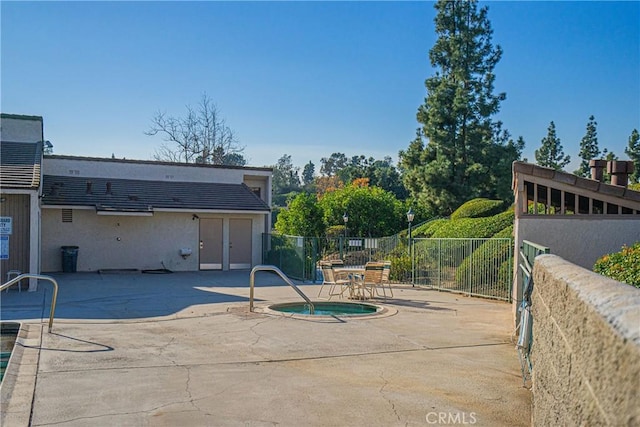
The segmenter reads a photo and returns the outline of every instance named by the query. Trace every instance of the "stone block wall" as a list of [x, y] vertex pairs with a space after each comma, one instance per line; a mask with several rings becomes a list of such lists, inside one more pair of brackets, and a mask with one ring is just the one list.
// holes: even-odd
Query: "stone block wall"
[[532, 422], [533, 426], [566, 425], [602, 425], [621, 426], [640, 425], [640, 289], [609, 279], [566, 261], [555, 255], [543, 255], [536, 258], [534, 266], [534, 289], [532, 298], [533, 328], [533, 341], [531, 355], [533, 366], [533, 399]]

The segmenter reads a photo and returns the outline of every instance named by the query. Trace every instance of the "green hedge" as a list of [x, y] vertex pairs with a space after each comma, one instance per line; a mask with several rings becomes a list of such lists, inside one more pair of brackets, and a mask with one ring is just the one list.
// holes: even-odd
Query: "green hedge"
[[[509, 253], [514, 244], [511, 239], [513, 232], [513, 223], [493, 236], [493, 238], [509, 238], [510, 240], [497, 242], [492, 240], [488, 240], [484, 243], [468, 257], [462, 262], [456, 272], [456, 282], [459, 286], [463, 286], [470, 281], [473, 286], [487, 285], [496, 286], [508, 293], [511, 288], [513, 259], [509, 258], [497, 265], [496, 260], [504, 259]], [[491, 280], [491, 284], [486, 282]]]
[[595, 272], [640, 289], [640, 240], [630, 247], [624, 246], [620, 252], [606, 255], [597, 260], [593, 269]]
[[498, 214], [504, 210], [504, 202], [500, 200], [492, 200], [484, 198], [477, 198], [466, 202], [451, 214], [451, 219], [454, 220], [465, 218], [472, 218], [489, 217]]
[[509, 210], [494, 216], [482, 218], [464, 218], [456, 220], [450, 220], [443, 224], [435, 231], [431, 237], [436, 238], [488, 238], [492, 237], [507, 227], [513, 224], [515, 216], [513, 209]]
[[412, 237], [417, 238], [428, 238], [432, 236], [441, 226], [449, 221], [448, 219], [440, 218], [441, 219], [436, 219], [417, 227], [412, 230]]

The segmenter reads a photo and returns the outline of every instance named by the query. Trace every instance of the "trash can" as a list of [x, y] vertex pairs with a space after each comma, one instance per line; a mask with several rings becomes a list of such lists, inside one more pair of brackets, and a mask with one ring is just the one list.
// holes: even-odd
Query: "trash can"
[[61, 246], [62, 256], [62, 268], [64, 273], [76, 272], [77, 268], [78, 246]]

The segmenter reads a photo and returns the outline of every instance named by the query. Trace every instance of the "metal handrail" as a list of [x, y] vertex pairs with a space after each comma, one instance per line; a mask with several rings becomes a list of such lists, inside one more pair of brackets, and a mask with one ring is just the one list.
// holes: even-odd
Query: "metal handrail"
[[250, 277], [250, 311], [253, 312], [254, 304], [254, 295], [255, 273], [259, 271], [272, 271], [276, 273], [288, 284], [309, 304], [310, 308], [310, 314], [314, 314], [314, 305], [311, 301], [290, 279], [278, 268], [272, 265], [257, 265], [251, 270]]
[[26, 278], [31, 278], [36, 279], [47, 280], [51, 282], [54, 286], [54, 290], [51, 305], [48, 329], [49, 334], [52, 329], [53, 322], [56, 303], [57, 299], [58, 289], [58, 284], [55, 279], [49, 276], [40, 275], [36, 274], [32, 274], [24, 273], [26, 274], [21, 274], [0, 286], [0, 292]]

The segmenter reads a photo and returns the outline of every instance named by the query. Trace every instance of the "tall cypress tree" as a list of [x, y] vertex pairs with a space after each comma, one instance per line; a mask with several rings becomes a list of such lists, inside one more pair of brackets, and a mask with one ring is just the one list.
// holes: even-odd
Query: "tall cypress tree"
[[[492, 44], [492, 30], [488, 17], [488, 7], [478, 8], [476, 0], [439, 0], [436, 4], [435, 28], [438, 38], [429, 53], [431, 65], [437, 72], [425, 81], [427, 92], [424, 104], [418, 108], [417, 119], [423, 127], [406, 152], [401, 151], [399, 157], [405, 185], [411, 192], [413, 197], [430, 206], [439, 214], [448, 214], [469, 199], [476, 197], [499, 197], [501, 185], [497, 186], [495, 181], [502, 181], [504, 176], [510, 175], [511, 162], [519, 158], [520, 152], [515, 143], [505, 144], [498, 138], [501, 124], [491, 119], [499, 110], [500, 102], [506, 98], [504, 93], [494, 94], [494, 69], [502, 54], [502, 49]], [[496, 169], [496, 159], [504, 160]]]
[[535, 150], [535, 158], [538, 165], [551, 168], [558, 170], [562, 170], [570, 161], [570, 156], [565, 156], [560, 139], [557, 137], [555, 125], [553, 121], [551, 121], [548, 130], [547, 136], [542, 139], [540, 149]]
[[580, 148], [579, 155], [582, 160], [579, 169], [574, 172], [574, 174], [583, 177], [590, 177], [590, 172], [589, 161], [593, 159], [597, 159], [601, 152], [598, 146], [597, 131], [597, 123], [593, 115], [590, 115], [586, 128], [586, 133], [580, 143]]
[[630, 160], [634, 162], [634, 172], [630, 176], [630, 183], [640, 183], [640, 135], [637, 129], [634, 129], [631, 134], [628, 141], [628, 146], [625, 150], [625, 153], [629, 156]]

